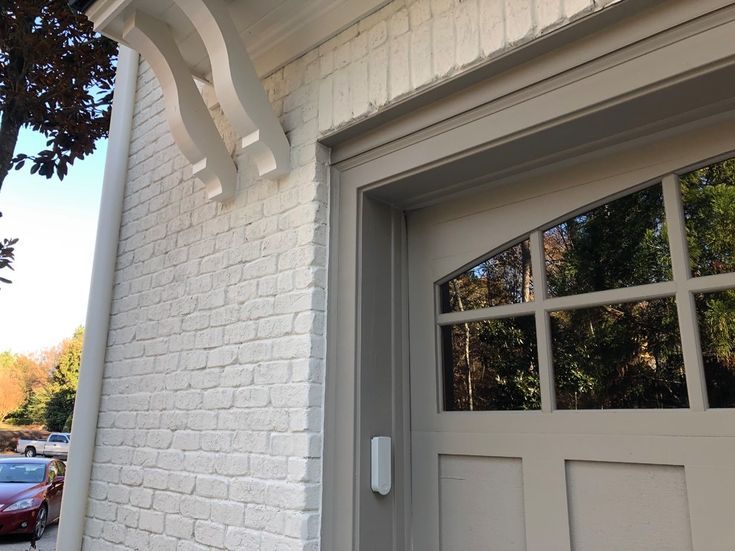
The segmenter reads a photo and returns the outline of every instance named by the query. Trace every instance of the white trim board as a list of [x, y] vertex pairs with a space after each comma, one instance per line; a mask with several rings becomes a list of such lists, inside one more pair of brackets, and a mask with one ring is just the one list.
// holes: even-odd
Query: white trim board
[[[278, 2], [272, 2], [267, 11], [259, 10], [254, 21], [241, 21], [247, 10], [231, 5], [234, 20], [258, 74], [262, 78], [323, 43], [362, 18], [388, 4], [389, 0], [282, 0]], [[87, 9], [86, 14], [95, 24], [96, 30], [119, 42], [126, 43], [123, 39], [123, 21], [127, 10], [133, 7], [146, 11], [146, 3], [133, 0], [98, 0]], [[206, 54], [195, 33], [188, 25], [186, 29], [173, 29], [178, 42], [184, 40], [180, 46], [186, 60], [195, 75], [206, 80], [211, 71]], [[247, 4], [246, 0], [236, 0], [237, 4]]]

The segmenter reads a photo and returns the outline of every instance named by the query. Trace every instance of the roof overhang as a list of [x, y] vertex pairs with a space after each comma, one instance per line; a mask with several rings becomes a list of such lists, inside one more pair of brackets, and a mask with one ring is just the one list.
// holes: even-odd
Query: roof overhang
[[192, 165], [194, 175], [204, 181], [209, 199], [224, 200], [233, 195], [236, 181], [236, 166], [216, 127], [200, 91], [201, 86], [210, 87], [224, 114], [239, 137], [238, 152], [245, 152], [253, 158], [261, 177], [277, 177], [290, 171], [290, 146], [259, 79], [322, 43], [362, 17], [386, 4], [385, 0], [70, 0], [70, 5], [84, 12], [94, 24], [97, 31], [140, 52], [150, 64], [162, 87], [167, 116], [174, 139]]
[[[236, 28], [260, 77], [266, 76], [332, 37], [361, 18], [387, 4], [390, 0], [225, 0]], [[122, 34], [125, 14], [132, 9], [140, 9], [160, 19], [170, 26], [184, 58], [192, 69], [193, 74], [205, 80], [212, 71], [204, 46], [193, 26], [176, 7], [172, 0], [137, 1], [133, 0], [69, 0], [70, 5], [86, 14], [94, 22], [96, 30], [121, 43], [125, 43]]]

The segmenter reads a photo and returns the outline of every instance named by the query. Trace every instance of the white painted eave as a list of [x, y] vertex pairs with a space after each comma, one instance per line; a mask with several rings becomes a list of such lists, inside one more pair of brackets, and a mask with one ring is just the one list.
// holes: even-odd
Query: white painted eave
[[[227, 0], [236, 27], [247, 50], [258, 75], [262, 78], [329, 39], [360, 19], [387, 4], [391, 0]], [[87, 9], [86, 14], [94, 23], [98, 31], [119, 42], [125, 43], [122, 36], [126, 12], [135, 6], [147, 12], [146, 6], [165, 6], [172, 4], [171, 0], [150, 0], [146, 3], [135, 0], [98, 0]], [[207, 80], [212, 71], [202, 43], [197, 38], [192, 27], [171, 11], [163, 19], [171, 28], [184, 58], [198, 77]]]
[[381, 0], [98, 0], [87, 7], [86, 15], [94, 23], [96, 30], [141, 53], [156, 75], [162, 90], [166, 114], [173, 138], [192, 167], [192, 174], [203, 183], [209, 200], [224, 201], [234, 197], [237, 181], [237, 166], [215, 124], [195, 78], [209, 85], [215, 98], [239, 139], [238, 153], [246, 154], [256, 164], [260, 177], [275, 178], [290, 171], [290, 146], [284, 131], [272, 108], [261, 82], [262, 76], [304, 53], [386, 2]]

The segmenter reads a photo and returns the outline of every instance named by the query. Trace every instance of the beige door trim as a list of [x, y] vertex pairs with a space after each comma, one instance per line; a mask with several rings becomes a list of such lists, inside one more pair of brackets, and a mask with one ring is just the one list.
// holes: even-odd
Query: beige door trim
[[[550, 80], [511, 91], [478, 107], [470, 116], [457, 115], [444, 124], [416, 130], [402, 120], [364, 135], [359, 148], [353, 140], [340, 149], [338, 136], [329, 139], [334, 158], [343, 160], [332, 167], [327, 369], [325, 405], [322, 547], [325, 551], [410, 549], [410, 494], [409, 405], [404, 211], [480, 186], [504, 184], [557, 166], [636, 146], [682, 140], [681, 135], [707, 125], [726, 143], [735, 119], [735, 95], [730, 84], [735, 77], [735, 42], [723, 38], [735, 36], [735, 4], [723, 8], [723, 0], [672, 1], [649, 8], [650, 37], [583, 63], [552, 78], [554, 86], [544, 87]], [[369, 438], [378, 434], [394, 437], [394, 491], [381, 498], [369, 491]], [[447, 112], [451, 97], [421, 109], [424, 122]], [[579, 42], [564, 47], [565, 55], [576, 59], [590, 39], [583, 36]], [[523, 65], [528, 72], [546, 67], [544, 58]], [[484, 84], [490, 87], [503, 85], [505, 73]], [[659, 175], [685, 167], [680, 164], [658, 171]], [[691, 15], [694, 4], [701, 15], [688, 22]], [[401, 140], [393, 139], [407, 128], [412, 131]], [[665, 21], [668, 30], [662, 31], [653, 21]], [[635, 19], [627, 19], [626, 24], [638, 29]]]

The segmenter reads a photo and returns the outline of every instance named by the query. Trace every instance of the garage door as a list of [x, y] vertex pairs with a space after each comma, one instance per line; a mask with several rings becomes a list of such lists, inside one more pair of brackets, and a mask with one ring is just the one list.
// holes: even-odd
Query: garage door
[[571, 170], [508, 184], [408, 214], [413, 548], [420, 551], [499, 550], [650, 551], [735, 550], [735, 303], [735, 160], [717, 160], [641, 183], [625, 167]]

